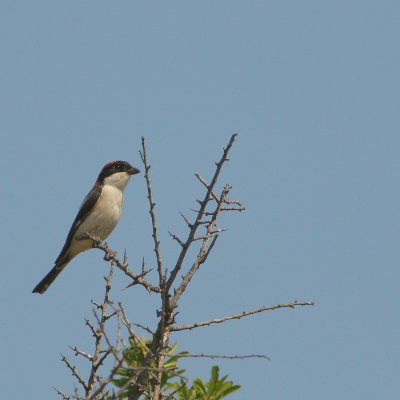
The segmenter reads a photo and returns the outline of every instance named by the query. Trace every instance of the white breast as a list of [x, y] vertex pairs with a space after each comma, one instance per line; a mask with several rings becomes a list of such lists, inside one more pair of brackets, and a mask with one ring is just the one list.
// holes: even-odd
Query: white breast
[[88, 232], [98, 237], [102, 240], [106, 239], [115, 227], [119, 220], [122, 212], [124, 196], [123, 195], [123, 190], [117, 187], [106, 184], [103, 188], [102, 193], [90, 215], [86, 219], [77, 230], [75, 237], [78, 238]]

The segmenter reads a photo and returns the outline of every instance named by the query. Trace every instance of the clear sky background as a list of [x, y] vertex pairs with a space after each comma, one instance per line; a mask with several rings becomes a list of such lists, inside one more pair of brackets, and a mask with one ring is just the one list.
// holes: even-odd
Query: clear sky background
[[[171, 2], [117, 1], [0, 1], [0, 28], [1, 244], [2, 305], [0, 374], [1, 398], [55, 399], [52, 385], [72, 393], [72, 377], [60, 360], [60, 352], [78, 362], [67, 346], [77, 345], [90, 352], [92, 341], [83, 319], [92, 315], [90, 299], [100, 297], [107, 267], [99, 251], [89, 251], [73, 261], [44, 296], [31, 294], [33, 288], [53, 264], [79, 206], [103, 164], [114, 159], [124, 159], [139, 167], [140, 135], [147, 137], [165, 265], [173, 264], [178, 248], [168, 235], [168, 229], [182, 234], [186, 231], [177, 211], [190, 209], [203, 190], [192, 174], [197, 170], [207, 179], [232, 132], [240, 133], [221, 181], [233, 184], [232, 197], [243, 199], [247, 212], [223, 217], [222, 226], [228, 230], [182, 300], [178, 323], [189, 323], [257, 307], [296, 300], [315, 300], [315, 307], [277, 311], [174, 336], [184, 351], [230, 354], [265, 353], [273, 360], [220, 361], [184, 360], [191, 376], [207, 376], [212, 365], [219, 364], [222, 371], [243, 388], [230, 399], [306, 399], [311, 400], [399, 398], [400, 335], [399, 294], [400, 159], [399, 74], [400, 3], [395, 1], [177, 1]], [[140, 265], [142, 257], [154, 263], [144, 177], [133, 178], [126, 191], [124, 217], [107, 242], [121, 254], [126, 247], [133, 267]], [[126, 280], [117, 272], [113, 296], [127, 305], [130, 319], [155, 325], [156, 296], [148, 296], [141, 287], [121, 292]]]

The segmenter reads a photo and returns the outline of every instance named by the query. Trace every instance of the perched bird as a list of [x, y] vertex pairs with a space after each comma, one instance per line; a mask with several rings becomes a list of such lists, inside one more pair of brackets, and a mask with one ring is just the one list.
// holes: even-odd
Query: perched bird
[[71, 227], [65, 243], [56, 261], [54, 266], [50, 271], [33, 290], [33, 293], [44, 293], [69, 262], [77, 255], [82, 252], [92, 248], [93, 241], [87, 237], [88, 233], [97, 237], [102, 240], [105, 240], [113, 230], [120, 218], [122, 212], [124, 195], [123, 192], [131, 176], [140, 172], [139, 170], [131, 166], [128, 162], [122, 161], [112, 161], [103, 167], [98, 177], [94, 186], [85, 198]]

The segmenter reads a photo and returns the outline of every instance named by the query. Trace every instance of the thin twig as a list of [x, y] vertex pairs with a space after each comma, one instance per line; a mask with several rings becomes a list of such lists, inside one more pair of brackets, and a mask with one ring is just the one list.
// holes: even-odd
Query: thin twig
[[[206, 181], [200, 174], [196, 172], [195, 175], [198, 179], [207, 189], [209, 188], [209, 184]], [[240, 200], [235, 200], [225, 199], [224, 202], [226, 204], [234, 204], [239, 206], [243, 205], [242, 204]], [[211, 191], [212, 198], [217, 202], [219, 202], [219, 198], [215, 192], [213, 191]]]
[[142, 329], [149, 333], [149, 334], [154, 335], [154, 331], [153, 331], [147, 326], [143, 324], [139, 323], [131, 323], [132, 325]]
[[183, 246], [177, 261], [174, 268], [171, 273], [166, 283], [166, 289], [169, 290], [173, 283], [177, 275], [181, 268], [189, 247], [192, 242], [199, 224], [203, 217], [206, 207], [208, 201], [214, 188], [220, 173], [223, 165], [228, 159], [228, 155], [231, 148], [236, 138], [237, 134], [232, 135], [228, 144], [224, 149], [223, 154], [221, 158], [216, 164], [216, 169], [210, 184], [209, 185], [199, 210], [196, 218], [194, 222], [191, 226], [187, 239], [184, 246]]
[[102, 393], [105, 387], [111, 382], [115, 375], [115, 371], [119, 369], [122, 365], [124, 361], [123, 359], [119, 359], [121, 360], [116, 360], [114, 367], [108, 377], [102, 381], [95, 391], [90, 395], [89, 400], [97, 400], [97, 396], [101, 393]]
[[183, 247], [184, 245], [183, 241], [176, 235], [169, 231], [168, 234], [169, 232], [169, 234], [172, 238], [173, 239], [179, 243], [179, 245]]
[[90, 354], [86, 352], [79, 350], [76, 346], [74, 347], [69, 346], [72, 351], [74, 351], [75, 355], [75, 356], [79, 355], [91, 361], [93, 360], [93, 356]]
[[[108, 275], [104, 277], [105, 283], [105, 289], [102, 303], [97, 307], [100, 311], [100, 317], [98, 317], [97, 313], [94, 309], [93, 312], [98, 324], [98, 329], [96, 329], [95, 344], [95, 351], [91, 359], [91, 368], [85, 391], [86, 397], [90, 395], [97, 380], [99, 381], [98, 370], [111, 352], [111, 346], [102, 354], [102, 340], [104, 336], [105, 326], [106, 322], [113, 316], [117, 314], [115, 312], [107, 315], [107, 309], [112, 303], [110, 299], [110, 293], [115, 263], [116, 262], [112, 261]], [[91, 302], [95, 304], [94, 300]]]
[[134, 273], [129, 269], [127, 264], [124, 263], [119, 260], [115, 251], [111, 250], [108, 246], [106, 242], [103, 242], [97, 237], [88, 233], [87, 232], [87, 236], [93, 241], [93, 247], [97, 248], [101, 250], [106, 254], [104, 258], [108, 261], [113, 260], [116, 266], [132, 279], [134, 283], [142, 286], [149, 292], [153, 292], [160, 293], [161, 291], [159, 287], [152, 284], [146, 281], [143, 277], [150, 271], [144, 271], [146, 272], [138, 275]]
[[[211, 237], [217, 238], [219, 234], [212, 235], [212, 232], [214, 232], [214, 226], [218, 216], [222, 207], [223, 202], [229, 192], [231, 185], [225, 185], [219, 198], [216, 209], [215, 209], [211, 219], [210, 223], [207, 228], [206, 234], [204, 236], [203, 241], [195, 261], [190, 269], [183, 278], [177, 289], [175, 291], [170, 303], [171, 308], [175, 308], [180, 297], [186, 289], [193, 276], [204, 262], [206, 261], [217, 239], [213, 239], [212, 244], [210, 249], [209, 242]], [[196, 238], [192, 237], [192, 241]]]
[[176, 331], [189, 330], [200, 327], [204, 326], [208, 326], [213, 324], [222, 323], [229, 320], [238, 319], [249, 316], [254, 314], [278, 309], [283, 308], [293, 308], [303, 306], [313, 306], [315, 303], [311, 301], [305, 302], [299, 302], [295, 301], [290, 303], [284, 304], [279, 304], [272, 306], [266, 306], [256, 309], [240, 313], [227, 316], [221, 318], [217, 318], [209, 320], [186, 325], [176, 326], [171, 326], [170, 329], [172, 331]]
[[[245, 211], [245, 207], [223, 207], [219, 210], [223, 212], [228, 211], [236, 211], [240, 212]], [[205, 216], [212, 216], [214, 212], [206, 211], [204, 213]], [[195, 211], [197, 210], [192, 210]]]
[[180, 211], [179, 212], [181, 216], [184, 220], [186, 224], [190, 229], [192, 225], [192, 224], [184, 214]]
[[[150, 166], [148, 162], [145, 141], [144, 137], [141, 138], [142, 148], [142, 152], [140, 152], [141, 159], [145, 168], [145, 176], [149, 202], [150, 206], [150, 212], [152, 223], [154, 246], [154, 250], [156, 254], [158, 275], [159, 277], [159, 287], [162, 305], [161, 308], [161, 316], [159, 324], [159, 338], [161, 341], [161, 346], [165, 346], [168, 340], [169, 333], [166, 332], [167, 320], [169, 317], [168, 308], [169, 310], [169, 304], [168, 289], [166, 286], [166, 280], [162, 266], [162, 262], [160, 250], [160, 243], [157, 230], [157, 221], [154, 206], [155, 208], [155, 203], [153, 199], [151, 179], [149, 174]], [[158, 355], [154, 348], [151, 349], [156, 356], [156, 364], [159, 369], [156, 375], [156, 383], [154, 386], [154, 399], [159, 400], [159, 394], [161, 390], [161, 381], [162, 373], [160, 369], [163, 364], [164, 357]]]
[[146, 344], [138, 334], [133, 330], [131, 322], [128, 319], [126, 315], [125, 310], [123, 307], [121, 302], [118, 303], [119, 307], [119, 312], [121, 319], [122, 322], [127, 329], [130, 336], [137, 340], [142, 346], [143, 348], [147, 348]]
[[218, 236], [220, 233], [228, 231], [228, 229], [218, 229], [206, 233], [205, 235], [197, 237], [194, 238], [193, 241], [198, 241], [202, 240], [203, 241], [210, 238], [211, 237]]
[[65, 355], [61, 354], [61, 361], [63, 361], [71, 372], [74, 377], [76, 378], [79, 383], [84, 389], [85, 391], [87, 388], [87, 386], [84, 380], [79, 374], [77, 371], [76, 366], [75, 366], [70, 363]]
[[154, 241], [154, 250], [156, 255], [157, 263], [157, 269], [159, 277], [159, 286], [161, 287], [163, 280], [163, 276], [162, 261], [160, 249], [160, 241], [158, 237], [157, 220], [154, 209], [155, 205], [153, 198], [151, 180], [149, 172], [151, 166], [152, 165], [148, 164], [146, 146], [144, 136], [141, 138], [142, 150], [143, 151], [139, 151], [143, 164], [145, 168], [145, 177], [147, 189], [150, 208], [149, 212], [151, 216], [153, 233], [152, 232], [152, 236]]
[[222, 355], [206, 354], [200, 353], [202, 354], [195, 354], [189, 353], [191, 354], [171, 354], [173, 355], [166, 354], [166, 357], [170, 357], [171, 358], [175, 357], [182, 358], [200, 358], [221, 359], [232, 359], [230, 360], [239, 359], [258, 358], [262, 359], [271, 360], [268, 356], [260, 354], [242, 355]]
[[108, 348], [109, 349], [110, 349], [113, 354], [114, 358], [118, 360], [120, 359], [120, 357], [117, 350], [116, 349], [112, 344], [111, 341], [105, 331], [104, 327], [105, 326], [101, 324], [101, 320], [97, 314], [95, 313], [97, 312], [93, 312], [94, 316], [97, 321], [97, 322], [99, 325], [99, 329], [101, 330], [102, 336], [107, 344]]
[[63, 400], [70, 400], [70, 397], [65, 394], [60, 390], [57, 388], [53, 386], [52, 388], [57, 392], [57, 394], [61, 396]]
[[178, 392], [184, 387], [185, 387], [187, 383], [187, 379], [185, 378], [183, 378], [184, 382], [180, 385], [172, 392], [168, 394], [163, 396], [162, 399], [165, 400], [171, 399], [175, 398], [173, 396]]
[[89, 327], [92, 332], [93, 335], [96, 339], [96, 337], [100, 335], [99, 334], [97, 330], [96, 330], [94, 326], [89, 319], [85, 319], [85, 324]]

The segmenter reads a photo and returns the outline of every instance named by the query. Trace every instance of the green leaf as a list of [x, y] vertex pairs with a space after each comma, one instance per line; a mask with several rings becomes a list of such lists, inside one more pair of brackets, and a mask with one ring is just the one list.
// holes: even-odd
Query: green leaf
[[195, 391], [203, 395], [205, 395], [207, 394], [207, 390], [205, 385], [201, 379], [202, 378], [196, 378], [193, 383], [193, 387]]
[[207, 384], [208, 392], [209, 394], [213, 394], [218, 383], [219, 367], [217, 366], [213, 366], [211, 372], [211, 377], [208, 383]]

